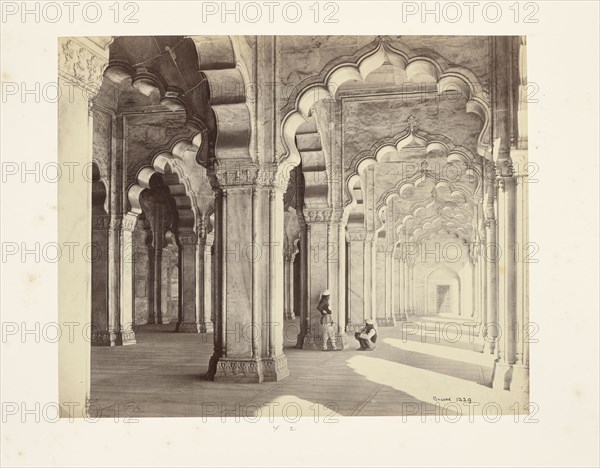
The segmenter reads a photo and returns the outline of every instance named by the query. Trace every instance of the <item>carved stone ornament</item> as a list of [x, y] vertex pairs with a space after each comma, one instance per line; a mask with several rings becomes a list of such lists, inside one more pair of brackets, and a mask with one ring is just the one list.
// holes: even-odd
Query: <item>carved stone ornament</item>
[[241, 376], [246, 377], [253, 377], [259, 375], [259, 362], [252, 360], [228, 360], [222, 358], [217, 365], [216, 375], [224, 377], [237, 377]]
[[367, 234], [366, 232], [354, 231], [347, 231], [346, 236], [347, 240], [351, 242], [358, 242], [358, 241], [362, 242], [366, 240], [367, 238]]
[[58, 67], [60, 76], [85, 89], [99, 89], [102, 82], [104, 70], [107, 64], [107, 57], [103, 57], [82, 44], [78, 39], [72, 38], [64, 38], [60, 40], [58, 49], [59, 55]]
[[256, 182], [259, 186], [272, 187], [278, 189], [284, 192], [287, 190], [290, 178], [290, 173], [285, 171], [279, 171], [279, 173], [276, 165], [261, 165], [258, 170]]
[[258, 167], [249, 165], [243, 166], [237, 166], [233, 165], [229, 167], [225, 166], [215, 168], [214, 172], [220, 186], [225, 187], [238, 186], [253, 185], [256, 183], [258, 174]]
[[129, 214], [123, 218], [121, 227], [123, 231], [128, 231], [132, 232], [135, 228], [137, 221], [137, 216], [136, 216]]
[[179, 241], [180, 245], [185, 246], [193, 246], [197, 245], [198, 241], [198, 236], [194, 233], [183, 233], [185, 234], [180, 233], [179, 236]]
[[330, 223], [332, 220], [332, 210], [329, 208], [322, 209], [304, 209], [304, 218], [307, 223]]
[[285, 374], [289, 373], [286, 356], [285, 356], [275, 358], [265, 359], [262, 361], [264, 369], [264, 373], [265, 377], [276, 376], [280, 377]]
[[92, 229], [95, 230], [108, 230], [110, 225], [110, 217], [108, 216], [93, 216], [92, 219]]

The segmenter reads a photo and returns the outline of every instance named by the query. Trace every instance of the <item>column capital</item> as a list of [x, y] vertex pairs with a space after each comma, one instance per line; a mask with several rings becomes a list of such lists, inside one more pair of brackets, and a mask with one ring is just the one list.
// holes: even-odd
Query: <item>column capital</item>
[[137, 223], [138, 216], [132, 213], [129, 213], [121, 219], [117, 218], [111, 220], [111, 229], [113, 229], [113, 222], [116, 227], [120, 223], [121, 231], [133, 232]]
[[92, 230], [97, 230], [106, 231], [109, 229], [111, 221], [110, 217], [107, 215], [101, 215], [99, 216], [92, 216]]
[[496, 178], [502, 178], [513, 177], [514, 173], [513, 163], [510, 158], [506, 158], [508, 159], [503, 159], [498, 161], [495, 168], [496, 172]]
[[263, 164], [259, 166], [257, 174], [257, 186], [268, 187], [279, 190], [283, 193], [287, 190], [290, 177], [290, 172], [286, 171], [278, 171], [278, 164]]
[[299, 251], [298, 247], [296, 245], [295, 241], [291, 242], [289, 242], [287, 238], [285, 238], [284, 243], [284, 250], [283, 248], [284, 257], [285, 261], [289, 262], [293, 262], [295, 257], [295, 256]]
[[214, 231], [210, 231], [212, 232], [207, 233], [204, 239], [204, 243], [205, 247], [209, 249], [213, 246], [215, 237]]
[[197, 234], [193, 231], [186, 231], [182, 232], [179, 232], [177, 237], [180, 245], [183, 246], [195, 246], [199, 243], [202, 238]]
[[304, 219], [307, 224], [330, 223], [332, 220], [333, 210], [328, 207], [323, 208], [304, 208], [303, 212], [304, 216]]
[[368, 239], [367, 238], [367, 232], [363, 231], [355, 231], [347, 230], [346, 235], [346, 237], [347, 241], [352, 242], [363, 242]]
[[259, 166], [251, 162], [242, 161], [244, 162], [239, 162], [217, 163], [213, 166], [211, 171], [216, 179], [216, 181], [220, 188], [224, 189], [247, 186], [253, 186], [256, 184]]
[[107, 49], [105, 49], [106, 44], [98, 44], [89, 38], [83, 37], [67, 37], [63, 38], [59, 38], [58, 53], [59, 51], [58, 69], [58, 73], [60, 77], [82, 88], [92, 90], [98, 91], [102, 83], [103, 74], [108, 62], [109, 54]]

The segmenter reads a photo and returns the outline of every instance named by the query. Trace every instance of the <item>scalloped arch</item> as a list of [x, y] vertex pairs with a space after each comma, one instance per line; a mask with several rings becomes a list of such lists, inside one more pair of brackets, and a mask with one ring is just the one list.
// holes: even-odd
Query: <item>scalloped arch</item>
[[360, 51], [347, 62], [326, 65], [320, 75], [305, 80], [293, 101], [292, 107], [287, 113], [282, 122], [282, 137], [286, 152], [280, 162], [287, 161], [295, 165], [299, 164], [300, 156], [294, 140], [296, 129], [311, 116], [313, 104], [324, 99], [335, 99], [335, 94], [340, 85], [352, 80], [364, 82], [366, 77], [373, 71], [379, 68], [387, 62], [391, 63], [405, 71], [408, 79], [419, 77], [429, 77], [432, 83], [437, 83], [437, 93], [442, 93], [452, 86], [464, 93], [467, 100], [466, 109], [467, 113], [474, 113], [482, 119], [483, 126], [478, 139], [477, 151], [480, 156], [489, 155], [487, 139], [490, 119], [490, 110], [486, 93], [474, 73], [463, 67], [444, 67], [440, 62], [424, 55], [411, 58], [408, 52], [392, 45], [387, 41], [379, 38], [370, 45], [370, 50]]
[[[369, 150], [364, 151], [355, 161], [353, 169], [350, 165], [351, 172], [346, 176], [346, 182], [345, 186], [346, 194], [346, 201], [352, 197], [349, 182], [371, 165], [380, 163], [386, 155], [400, 150], [411, 143], [419, 142], [425, 148], [427, 153], [434, 151], [443, 151], [448, 163], [458, 163], [465, 164], [466, 168], [465, 174], [470, 177], [473, 177], [477, 183], [474, 194], [479, 194], [482, 186], [482, 172], [476, 164], [476, 158], [467, 148], [453, 145], [450, 139], [442, 135], [431, 135], [424, 132], [415, 132], [411, 130], [407, 130], [401, 134], [396, 136], [389, 141], [385, 140], [377, 143]], [[422, 176], [417, 173], [414, 177], [419, 178]], [[426, 177], [433, 177], [429, 175]]]

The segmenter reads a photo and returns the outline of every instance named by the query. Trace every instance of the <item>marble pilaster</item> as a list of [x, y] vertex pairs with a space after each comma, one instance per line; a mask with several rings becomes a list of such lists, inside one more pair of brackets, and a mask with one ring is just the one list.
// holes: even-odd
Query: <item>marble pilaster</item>
[[200, 311], [198, 306], [203, 304], [198, 301], [197, 293], [200, 288], [202, 281], [204, 263], [202, 259], [201, 253], [204, 249], [204, 244], [200, 242], [199, 236], [194, 231], [187, 231], [178, 233], [179, 255], [179, 277], [178, 300], [178, 321], [176, 327], [176, 332], [195, 333], [200, 333]]

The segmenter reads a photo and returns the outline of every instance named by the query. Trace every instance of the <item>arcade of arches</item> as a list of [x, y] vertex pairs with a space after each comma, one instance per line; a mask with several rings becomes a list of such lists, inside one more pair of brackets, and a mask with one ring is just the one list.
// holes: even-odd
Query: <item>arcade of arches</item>
[[[89, 268], [91, 287], [79, 293], [91, 312], [93, 346], [135, 345], [145, 327], [170, 324], [174, 341], [180, 333], [206, 334], [215, 344], [207, 364], [209, 379], [220, 382], [256, 383], [282, 380], [295, 373], [285, 356], [288, 348], [297, 354], [321, 349], [322, 335], [317, 304], [323, 290], [330, 289], [337, 344], [342, 353], [355, 349], [353, 333], [372, 317], [382, 337], [429, 317], [471, 324], [475, 333], [473, 353], [489, 354], [493, 369], [489, 386], [504, 391], [528, 393], [528, 346], [523, 328], [527, 321], [527, 174], [526, 43], [523, 37], [311, 36], [150, 36], [146, 37], [64, 38], [59, 41], [59, 83], [83, 92], [59, 106], [59, 149], [62, 160], [80, 160], [85, 153], [92, 165], [92, 188], [72, 184], [63, 191], [65, 210], [91, 210], [91, 221], [79, 220], [77, 229], [87, 230], [96, 252]], [[61, 386], [61, 399], [89, 398], [90, 343], [76, 342], [61, 346], [61, 364], [86, 377]], [[283, 328], [289, 321], [298, 325], [291, 346]], [[74, 266], [62, 265], [62, 277], [78, 280]], [[86, 190], [90, 197], [69, 197], [68, 190]], [[67, 318], [85, 321], [86, 313], [80, 310]], [[68, 226], [60, 228], [65, 240], [71, 235]]]

